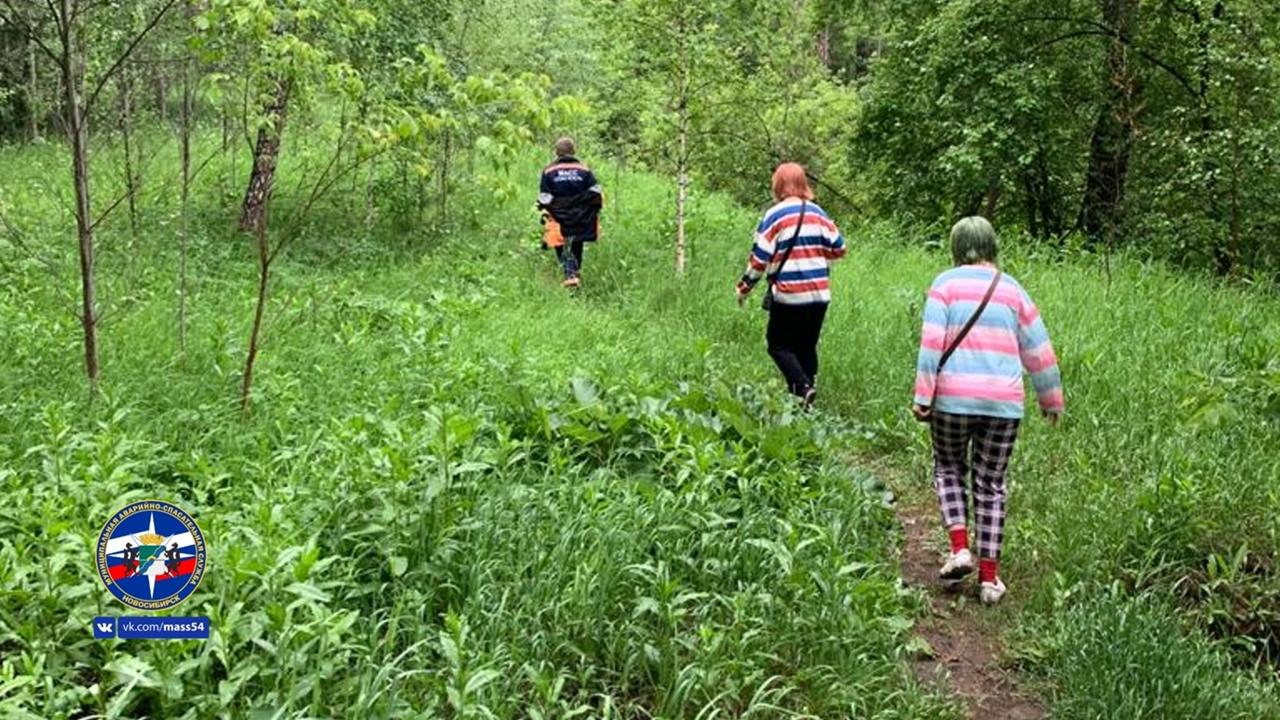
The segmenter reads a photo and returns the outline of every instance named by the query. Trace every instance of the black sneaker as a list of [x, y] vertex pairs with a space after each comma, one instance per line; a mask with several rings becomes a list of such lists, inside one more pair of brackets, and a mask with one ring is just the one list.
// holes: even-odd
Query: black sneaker
[[816, 399], [817, 389], [812, 386], [808, 388], [803, 396], [803, 409], [807, 411], [811, 410]]

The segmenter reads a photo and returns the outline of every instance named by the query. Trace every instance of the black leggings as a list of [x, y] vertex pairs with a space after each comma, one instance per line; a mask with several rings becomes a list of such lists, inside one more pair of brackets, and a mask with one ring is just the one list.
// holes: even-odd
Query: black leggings
[[556, 248], [557, 256], [563, 267], [566, 278], [573, 278], [579, 275], [583, 260], [584, 241], [566, 238], [564, 245]]
[[827, 308], [825, 304], [787, 305], [775, 302], [770, 312], [766, 335], [768, 352], [785, 378], [790, 392], [802, 397], [815, 383], [818, 371], [818, 361], [817, 346]]

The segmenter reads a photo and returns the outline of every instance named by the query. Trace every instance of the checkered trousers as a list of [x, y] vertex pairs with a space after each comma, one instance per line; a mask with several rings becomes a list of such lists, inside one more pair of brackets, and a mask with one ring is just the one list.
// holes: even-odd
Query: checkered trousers
[[1020, 420], [944, 413], [934, 411], [931, 426], [934, 457], [934, 482], [945, 527], [968, 524], [968, 490], [970, 469], [972, 469], [972, 490], [977, 531], [975, 545], [980, 558], [998, 558], [1003, 540], [1006, 495], [1005, 476], [1017, 435]]

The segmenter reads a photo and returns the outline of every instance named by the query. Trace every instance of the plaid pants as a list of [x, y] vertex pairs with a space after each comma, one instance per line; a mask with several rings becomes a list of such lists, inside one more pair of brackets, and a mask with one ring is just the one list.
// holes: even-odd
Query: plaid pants
[[998, 559], [1002, 545], [1006, 495], [1005, 476], [1017, 435], [1020, 420], [950, 414], [935, 412], [931, 424], [934, 458], [934, 482], [939, 501], [943, 523], [948, 528], [958, 525], [968, 525], [968, 475], [972, 464], [972, 492], [974, 499], [974, 513], [977, 527], [976, 546], [979, 557]]

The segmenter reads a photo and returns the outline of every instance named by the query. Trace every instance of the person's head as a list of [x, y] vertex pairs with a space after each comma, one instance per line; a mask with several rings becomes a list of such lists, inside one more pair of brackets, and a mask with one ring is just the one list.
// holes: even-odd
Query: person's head
[[772, 191], [775, 201], [780, 201], [786, 198], [795, 197], [807, 200], [812, 200], [814, 196], [807, 179], [806, 173], [802, 166], [796, 163], [788, 162], [778, 166], [774, 172], [772, 179]]
[[133, 546], [132, 543], [128, 542], [126, 542], [126, 549], [132, 549]]
[[177, 546], [176, 542], [171, 545], [171, 550], [177, 550], [178, 548], [178, 544]]
[[576, 150], [575, 143], [573, 139], [566, 136], [558, 139], [554, 145], [554, 151], [558, 157], [571, 156], [575, 154]]
[[953, 226], [951, 233], [951, 243], [954, 262], [958, 265], [972, 264], [986, 262], [995, 263], [997, 259], [998, 247], [997, 237], [994, 228], [988, 220], [979, 216], [971, 216], [962, 219]]

